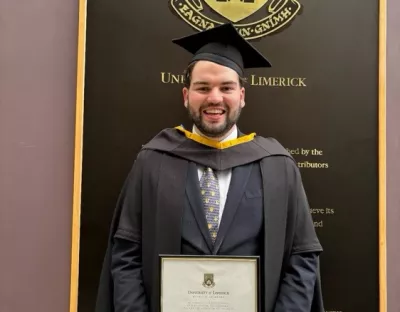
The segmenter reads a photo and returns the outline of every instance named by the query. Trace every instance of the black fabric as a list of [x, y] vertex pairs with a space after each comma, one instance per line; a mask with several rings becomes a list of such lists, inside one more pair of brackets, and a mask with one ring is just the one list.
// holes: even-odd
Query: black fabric
[[236, 71], [240, 77], [244, 77], [244, 71], [241, 65], [238, 65], [243, 63], [239, 61], [237, 62], [236, 62], [225, 56], [217, 54], [217, 53], [206, 52], [202, 52], [202, 53], [197, 54], [192, 58], [192, 62], [195, 62], [200, 60], [204, 60], [216, 63], [217, 64], [228, 67]]
[[205, 167], [209, 167], [215, 170], [224, 170], [247, 164], [258, 161], [266, 157], [274, 155], [277, 156], [285, 156], [291, 158], [291, 156], [286, 149], [273, 138], [264, 138], [260, 136], [255, 136], [253, 140], [224, 149], [218, 149], [200, 144], [187, 138], [184, 133], [174, 128], [168, 128], [161, 131], [149, 142], [143, 146], [143, 150], [152, 150], [166, 153], [196, 163]]
[[262, 193], [260, 188], [261, 184], [261, 175], [258, 163], [252, 163], [237, 167], [232, 170], [232, 175], [231, 182], [216, 242], [213, 250], [213, 254], [218, 255], [233, 255], [254, 256], [259, 255], [264, 246], [262, 244], [264, 215], [263, 210]]
[[[158, 136], [149, 144], [143, 147], [126, 182], [117, 205], [110, 232], [110, 238], [100, 281], [96, 312], [144, 311], [159, 312], [159, 268], [158, 255], [163, 254], [181, 254], [182, 250], [191, 254], [211, 251], [193, 239], [193, 233], [187, 231], [188, 224], [198, 222], [198, 216], [187, 212], [193, 199], [187, 191], [187, 181], [196, 184], [193, 173], [196, 145], [199, 153], [206, 148], [195, 141], [189, 159], [175, 151], [182, 145], [189, 144], [178, 135], [166, 145], [165, 136]], [[212, 252], [221, 254], [250, 253], [262, 253], [263, 312], [283, 312], [283, 307], [289, 311], [295, 306], [298, 312], [324, 312], [317, 257], [322, 250], [315, 232], [301, 180], [300, 173], [294, 161], [289, 155], [282, 153], [283, 148], [273, 140], [256, 139], [261, 150], [268, 151], [265, 156], [255, 161], [250, 161], [245, 157], [241, 157], [241, 162], [235, 162], [231, 184], [235, 191], [244, 194], [234, 200], [227, 198], [227, 205], [232, 217], [220, 220], [227, 225], [218, 247]], [[259, 242], [247, 246], [240, 238], [236, 228], [250, 226], [244, 222], [251, 222], [256, 231], [247, 233], [253, 242]], [[262, 207], [263, 226], [258, 225], [256, 215], [243, 219], [244, 206], [253, 208]], [[211, 158], [201, 161], [205, 163], [214, 163], [221, 155], [210, 153]], [[254, 142], [240, 145], [242, 150], [254, 147]], [[127, 265], [135, 269], [133, 273], [126, 272]], [[114, 305], [114, 298], [119, 298], [120, 307]], [[297, 298], [293, 304], [285, 298]], [[262, 227], [261, 236], [256, 237]], [[229, 148], [225, 152], [229, 156]]]
[[141, 244], [130, 240], [118, 237], [115, 237], [111, 255], [111, 271], [113, 279], [119, 281], [114, 284], [113, 294], [114, 292], [113, 304], [115, 308], [115, 311], [139, 311], [146, 312], [148, 311], [147, 300], [143, 283], [141, 251]]
[[311, 311], [316, 280], [316, 269], [318, 266], [318, 255], [315, 253], [304, 253], [304, 254], [291, 255], [289, 262], [284, 270], [286, 272], [280, 283], [279, 295], [278, 295], [274, 312], [288, 312], [307, 311]]
[[238, 72], [239, 76], [243, 76], [244, 69], [249, 68], [271, 67], [271, 63], [245, 39], [241, 36], [232, 23], [228, 23], [203, 31], [194, 33], [184, 37], [175, 39], [171, 41], [194, 55], [190, 63], [196, 60], [203, 60], [214, 61], [219, 64], [229, 67]]

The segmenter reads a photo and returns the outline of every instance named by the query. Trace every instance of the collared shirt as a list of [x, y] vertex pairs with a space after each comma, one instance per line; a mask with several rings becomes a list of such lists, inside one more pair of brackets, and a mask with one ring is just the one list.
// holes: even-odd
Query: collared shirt
[[[231, 168], [226, 170], [219, 171], [215, 171], [216, 174], [218, 179], [220, 194], [220, 199], [219, 220], [219, 224], [220, 224], [227, 197], [227, 194], [229, 189], [231, 178], [232, 172]], [[233, 130], [230, 135], [220, 142], [223, 142], [237, 138], [238, 133], [236, 125], [235, 125]], [[202, 176], [203, 175], [204, 167], [200, 166], [198, 166], [198, 177], [200, 182]], [[203, 135], [198, 131], [196, 127], [194, 125], [193, 129], [193, 133], [194, 133], [201, 136]]]

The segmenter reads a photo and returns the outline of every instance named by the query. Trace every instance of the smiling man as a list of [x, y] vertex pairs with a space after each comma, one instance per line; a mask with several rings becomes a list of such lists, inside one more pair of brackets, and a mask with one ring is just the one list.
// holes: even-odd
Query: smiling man
[[183, 89], [183, 101], [193, 125], [191, 131], [182, 127], [164, 129], [142, 148], [124, 185], [118, 201], [111, 227], [108, 247], [101, 275], [96, 312], [160, 312], [160, 255], [255, 256], [260, 258], [260, 301], [259, 312], [324, 312], [320, 284], [318, 259], [322, 248], [316, 235], [298, 167], [288, 152], [276, 140], [252, 134], [248, 135], [241, 133], [236, 124], [245, 105], [244, 72], [245, 68], [270, 67], [270, 63], [257, 50], [244, 40], [230, 23], [212, 29], [172, 41], [193, 54], [185, 74], [185, 85]]

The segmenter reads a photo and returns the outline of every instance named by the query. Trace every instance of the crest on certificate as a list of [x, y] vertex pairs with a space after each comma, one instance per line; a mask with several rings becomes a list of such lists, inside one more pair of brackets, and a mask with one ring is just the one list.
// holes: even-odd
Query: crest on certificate
[[214, 277], [214, 275], [210, 273], [205, 273], [204, 276], [203, 286], [207, 288], [211, 288], [215, 286]]

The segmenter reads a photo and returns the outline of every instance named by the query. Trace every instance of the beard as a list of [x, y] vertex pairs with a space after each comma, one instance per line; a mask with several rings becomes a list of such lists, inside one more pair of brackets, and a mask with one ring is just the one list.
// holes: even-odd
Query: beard
[[[204, 135], [211, 138], [217, 138], [225, 136], [232, 128], [236, 124], [240, 117], [242, 109], [239, 104], [238, 109], [232, 110], [224, 103], [220, 104], [206, 104], [202, 105], [197, 111], [191, 107], [189, 102], [187, 106], [187, 111], [191, 120], [200, 132]], [[224, 122], [216, 124], [204, 121], [202, 111], [208, 108], [213, 108], [211, 107], [216, 107], [221, 108], [221, 107], [225, 110], [224, 117]]]

